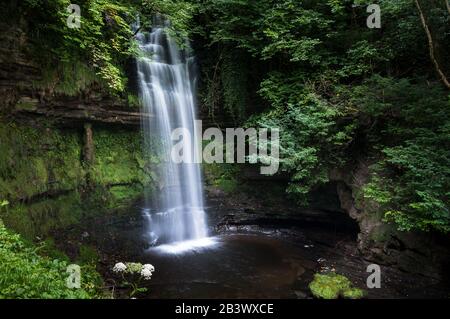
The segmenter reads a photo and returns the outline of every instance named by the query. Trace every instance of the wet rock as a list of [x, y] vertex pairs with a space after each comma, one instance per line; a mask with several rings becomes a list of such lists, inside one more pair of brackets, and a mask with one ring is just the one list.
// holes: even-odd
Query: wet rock
[[387, 224], [382, 221], [383, 212], [377, 203], [359, 196], [361, 190], [371, 177], [368, 167], [372, 164], [361, 160], [353, 168], [336, 169], [330, 172], [330, 180], [336, 182], [337, 190], [342, 209], [351, 217], [357, 221], [360, 229], [357, 239], [358, 243], [358, 249], [364, 256], [368, 260], [375, 263], [394, 266], [404, 271], [438, 279], [445, 279], [446, 265], [450, 264], [450, 238], [436, 233], [408, 232], [401, 232], [396, 229], [395, 225]]
[[[43, 82], [44, 72], [41, 66], [35, 62], [28, 52], [31, 48], [27, 33], [23, 31], [28, 26], [21, 26], [21, 21], [15, 21], [16, 25], [6, 24], [0, 21], [0, 41], [3, 45], [0, 49], [0, 94], [2, 98], [0, 102], [0, 111], [11, 114], [16, 118], [32, 121], [39, 117], [49, 118], [55, 123], [66, 125], [80, 125], [87, 121], [134, 126], [139, 126], [141, 117], [139, 111], [130, 111], [128, 103], [125, 99], [111, 96], [98, 86], [94, 84], [75, 96], [68, 96], [64, 94], [53, 92], [53, 88], [37, 88], [36, 83]], [[151, 116], [148, 114], [143, 116]]]
[[297, 299], [307, 299], [307, 294], [301, 291], [295, 290], [297, 291], [294, 291], [295, 294]]

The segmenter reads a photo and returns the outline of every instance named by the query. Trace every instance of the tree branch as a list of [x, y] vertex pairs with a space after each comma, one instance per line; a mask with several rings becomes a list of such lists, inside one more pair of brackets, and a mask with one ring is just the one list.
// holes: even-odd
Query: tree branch
[[139, 26], [137, 30], [136, 30], [132, 36], [133, 37], [135, 37], [142, 28], [142, 26]]
[[[441, 78], [441, 79], [448, 89], [450, 89], [450, 83], [441, 69], [437, 60], [434, 53], [434, 46], [432, 36], [430, 31], [418, 0], [414, 0], [417, 8], [419, 12], [420, 18], [428, 39], [429, 51], [430, 57], [434, 65], [436, 70]], [[448, 7], [449, 7], [448, 0], [446, 0], [447, 6]]]

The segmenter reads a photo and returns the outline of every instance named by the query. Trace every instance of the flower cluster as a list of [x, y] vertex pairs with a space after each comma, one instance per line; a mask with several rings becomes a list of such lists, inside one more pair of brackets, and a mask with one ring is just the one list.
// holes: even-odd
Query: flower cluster
[[113, 268], [113, 271], [117, 273], [119, 273], [124, 272], [127, 268], [127, 267], [124, 263], [120, 262], [118, 264], [117, 262]]
[[115, 264], [113, 268], [113, 272], [120, 273], [136, 274], [140, 274], [145, 280], [150, 280], [152, 275], [152, 274], [155, 270], [154, 266], [150, 264], [146, 264], [142, 265], [141, 263], [132, 263], [134, 262], [124, 263], [120, 262]]
[[142, 268], [143, 267], [141, 263], [137, 263], [131, 262], [125, 264], [127, 267], [126, 272], [131, 274], [140, 273], [140, 272]]
[[153, 265], [149, 264], [144, 264], [141, 270], [141, 276], [146, 280], [150, 280], [153, 272], [154, 272], [155, 269]]

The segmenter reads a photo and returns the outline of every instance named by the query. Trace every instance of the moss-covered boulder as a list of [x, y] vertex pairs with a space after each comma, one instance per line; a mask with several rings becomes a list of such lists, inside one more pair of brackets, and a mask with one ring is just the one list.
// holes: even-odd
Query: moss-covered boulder
[[364, 297], [364, 291], [358, 288], [352, 287], [352, 284], [349, 279], [342, 275], [336, 274], [337, 273], [319, 274], [318, 273], [314, 275], [314, 280], [308, 285], [312, 293], [316, 298], [328, 299], [336, 299], [340, 297], [351, 299], [359, 299]]

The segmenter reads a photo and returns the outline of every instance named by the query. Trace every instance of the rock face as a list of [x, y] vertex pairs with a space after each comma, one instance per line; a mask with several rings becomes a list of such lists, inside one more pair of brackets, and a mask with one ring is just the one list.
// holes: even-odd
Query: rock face
[[382, 222], [383, 213], [377, 204], [361, 196], [361, 190], [369, 179], [368, 162], [360, 161], [351, 169], [334, 170], [330, 174], [331, 180], [337, 182], [337, 189], [342, 209], [358, 222], [360, 229], [358, 236], [358, 248], [365, 258], [376, 263], [394, 266], [402, 270], [441, 280], [445, 279], [445, 267], [449, 265], [450, 241], [443, 235], [431, 233], [411, 232], [406, 233], [397, 230], [395, 226]]
[[[72, 78], [66, 73], [67, 94], [64, 90], [54, 90], [55, 84], [60, 84], [61, 72], [56, 72], [56, 77], [50, 72], [57, 70], [58, 65], [46, 67], [37, 62], [36, 51], [32, 45], [32, 34], [20, 8], [20, 0], [11, 0], [2, 7], [2, 18], [0, 22], [0, 163], [0, 198], [9, 200], [12, 209], [17, 205], [27, 202], [29, 211], [34, 209], [30, 204], [52, 206], [56, 212], [61, 210], [59, 206], [47, 203], [50, 197], [54, 202], [59, 202], [67, 193], [90, 190], [87, 186], [97, 186], [102, 189], [110, 189], [114, 187], [124, 193], [133, 188], [138, 189], [149, 180], [145, 170], [146, 162], [141, 153], [140, 133], [138, 129], [140, 125], [141, 117], [137, 103], [130, 103], [131, 99], [113, 96], [97, 82], [95, 76], [80, 89], [71, 90]], [[42, 60], [47, 59], [44, 51]], [[42, 85], [48, 82], [52, 85]]]
[[47, 102], [28, 96], [20, 95], [18, 100], [15, 105], [11, 110], [11, 114], [17, 118], [22, 117], [37, 117], [35, 116], [50, 118], [53, 122], [60, 123], [73, 123], [98, 122], [112, 124], [130, 125], [139, 126], [141, 118], [141, 113], [137, 111], [126, 111], [122, 110], [127, 107], [123, 102], [117, 101], [107, 97], [95, 100], [89, 99], [83, 99], [79, 97], [71, 97], [57, 96], [53, 99]]
[[136, 126], [140, 125], [140, 115], [138, 107], [129, 105], [128, 100], [110, 96], [95, 83], [76, 96], [67, 96], [39, 88], [36, 84], [43, 80], [43, 71], [37, 63], [33, 61], [33, 55], [30, 51], [29, 41], [26, 30], [27, 26], [18, 17], [16, 21], [0, 22], [0, 41], [2, 45], [0, 49], [0, 103], [0, 114], [7, 117], [22, 118], [28, 118], [45, 117], [58, 124], [81, 124], [87, 121]]

